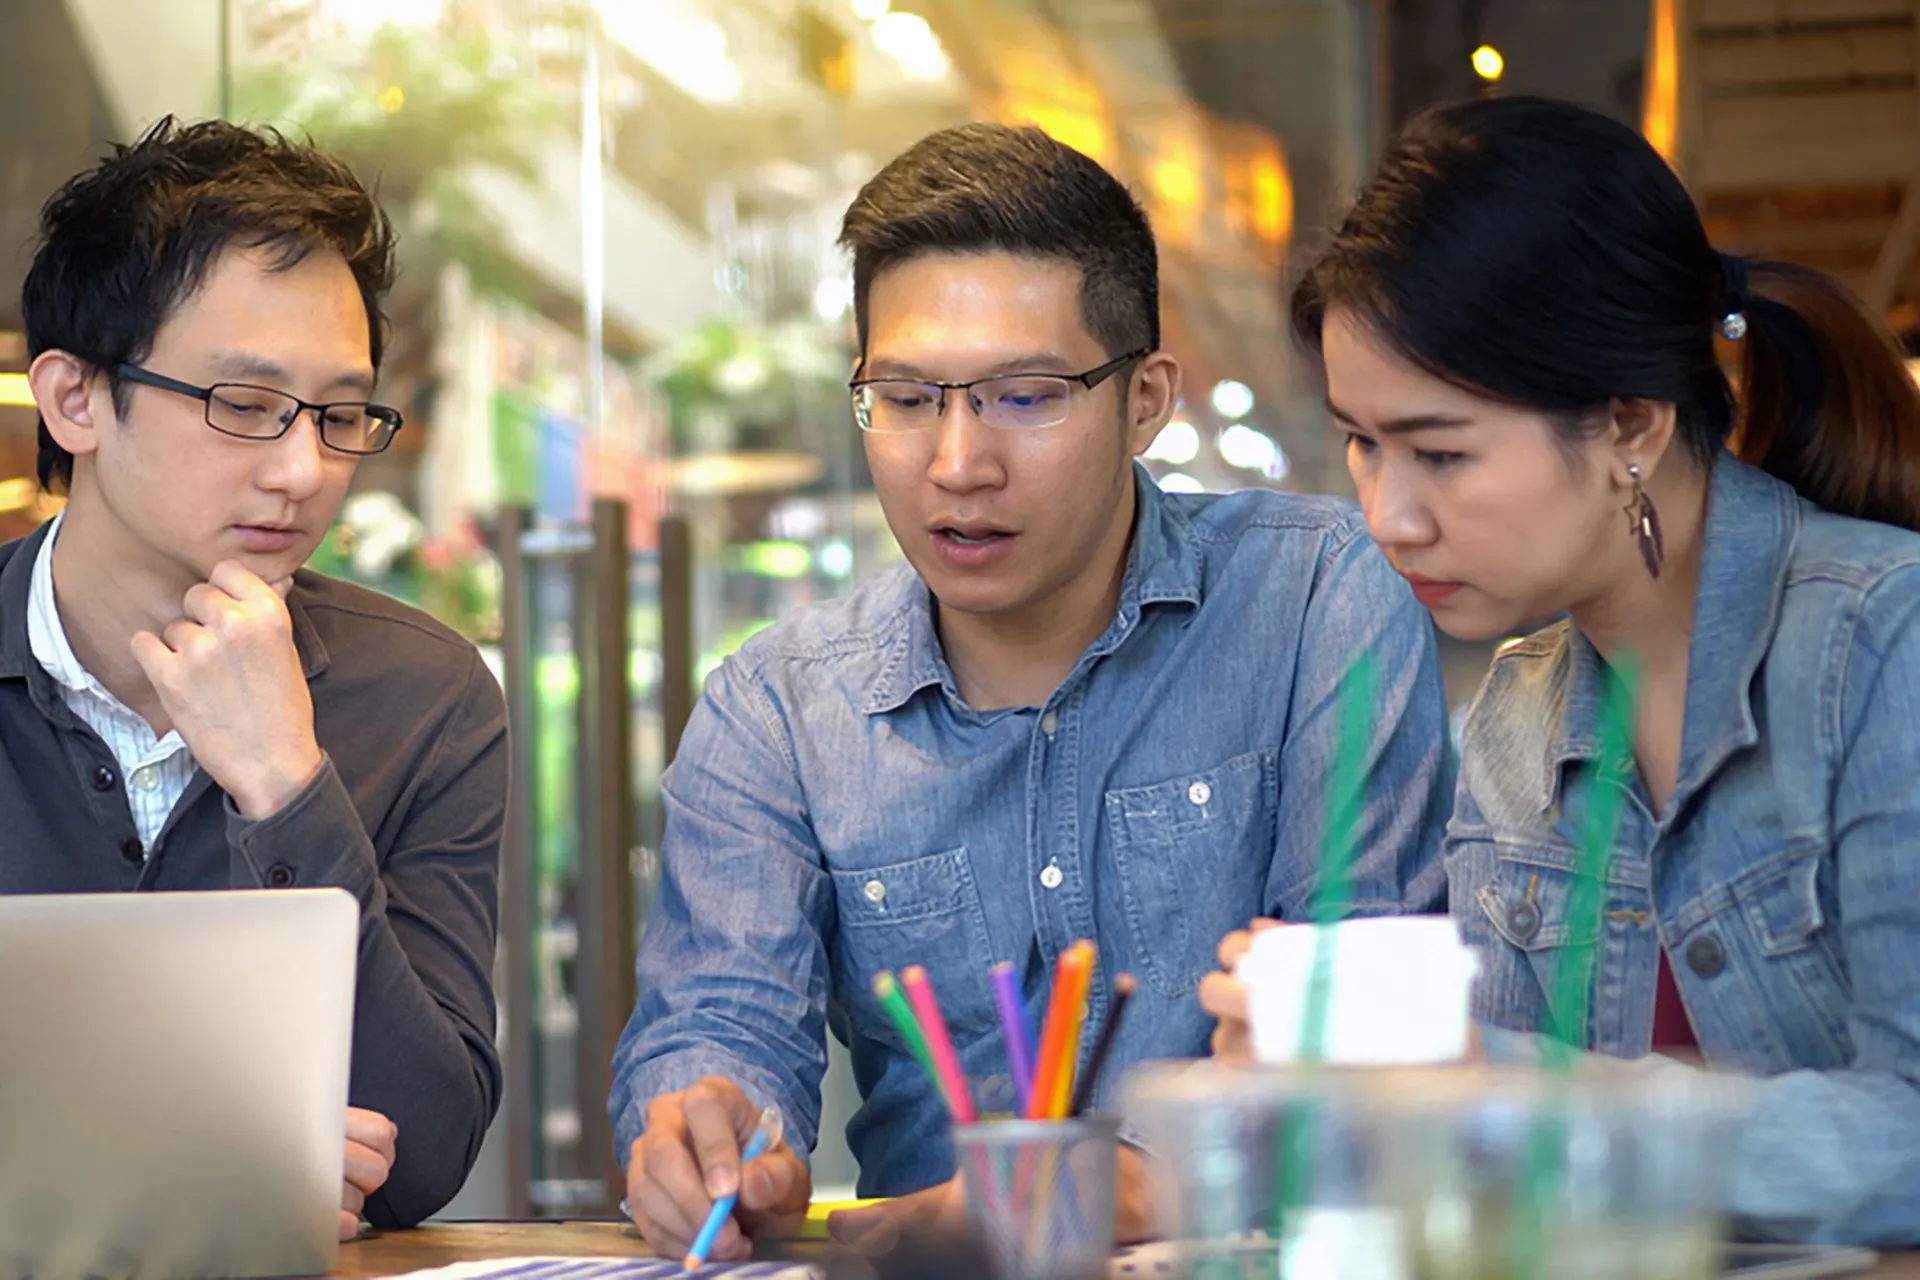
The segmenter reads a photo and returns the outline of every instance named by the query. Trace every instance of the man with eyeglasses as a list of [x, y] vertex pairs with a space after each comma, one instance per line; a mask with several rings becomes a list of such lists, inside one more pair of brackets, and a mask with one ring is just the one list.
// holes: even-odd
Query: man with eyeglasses
[[219, 122], [179, 126], [168, 120], [65, 185], [48, 203], [22, 301], [39, 422], [39, 482], [68, 496], [61, 516], [0, 554], [0, 894], [342, 887], [362, 906], [340, 1227], [413, 1225], [442, 1207], [464, 1182], [501, 1090], [491, 987], [498, 857], [507, 779], [504, 698], [473, 646], [423, 614], [379, 595], [301, 569], [334, 520], [360, 458], [385, 450], [403, 425], [400, 412], [373, 402], [393, 253], [388, 220], [348, 168], [323, 152]]
[[[1359, 824], [1353, 900], [1358, 914], [1438, 910], [1444, 893], [1437, 848], [1452, 794], [1443, 699], [1429, 623], [1348, 504], [1262, 492], [1200, 497], [1162, 494], [1136, 462], [1179, 404], [1180, 368], [1159, 342], [1156, 247], [1143, 213], [1111, 174], [1035, 129], [973, 124], [927, 137], [874, 176], [846, 212], [860, 350], [851, 399], [880, 503], [907, 562], [757, 634], [710, 678], [665, 781], [664, 872], [638, 960], [640, 1000], [618, 1051], [611, 1103], [635, 1221], [657, 1249], [680, 1254], [718, 1196], [739, 1194], [712, 1257], [745, 1257], [753, 1237], [787, 1231], [807, 1204], [828, 1029], [849, 1045], [863, 1105], [848, 1128], [864, 1196], [900, 1197], [890, 1205], [839, 1213], [829, 1225], [840, 1238], [868, 1246], [908, 1226], [952, 1220], [960, 1199], [945, 1107], [872, 993], [876, 972], [926, 966], [964, 1071], [989, 1111], [1013, 1100], [988, 969], [1009, 961], [1036, 1025], [1052, 963], [1078, 937], [1099, 944], [1088, 1027], [1105, 1022], [1118, 974], [1140, 978], [1094, 1101], [1111, 1105], [1122, 1068], [1142, 1058], [1204, 1054], [1212, 1024], [1195, 999], [1221, 937], [1256, 915], [1303, 918], [1315, 879], [1339, 685], [1355, 654], [1370, 650], [1383, 673], [1368, 754], [1371, 786]], [[1148, 1230], [1142, 1156], [1125, 1148], [1119, 1170], [1122, 1239]], [[771, 1106], [785, 1136], [742, 1168], [742, 1147]]]

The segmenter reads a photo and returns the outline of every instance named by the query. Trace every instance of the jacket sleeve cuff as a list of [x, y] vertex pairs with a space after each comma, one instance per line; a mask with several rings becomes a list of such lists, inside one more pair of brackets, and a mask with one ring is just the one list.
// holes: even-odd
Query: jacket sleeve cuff
[[365, 906], [378, 874], [375, 854], [361, 819], [329, 755], [314, 778], [287, 804], [266, 819], [250, 820], [240, 814], [229, 796], [224, 801], [231, 858], [230, 885], [234, 889], [338, 887], [348, 890]]

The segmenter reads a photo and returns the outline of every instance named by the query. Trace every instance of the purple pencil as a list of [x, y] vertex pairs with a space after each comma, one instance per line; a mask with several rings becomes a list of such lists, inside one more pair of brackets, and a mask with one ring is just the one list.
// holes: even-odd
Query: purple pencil
[[1035, 1049], [1032, 1031], [1011, 962], [1001, 962], [991, 966], [990, 973], [1015, 1089], [1019, 1115], [1027, 1114], [1032, 1086], [1033, 1064]]

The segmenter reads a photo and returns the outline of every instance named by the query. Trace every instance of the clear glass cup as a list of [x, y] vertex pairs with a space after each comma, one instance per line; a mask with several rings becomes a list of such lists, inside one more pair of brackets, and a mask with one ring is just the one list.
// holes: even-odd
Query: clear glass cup
[[1701, 1280], [1717, 1275], [1730, 1147], [1752, 1096], [1749, 1081], [1690, 1070], [1589, 1059], [1571, 1075], [1467, 1063], [1403, 1068], [1280, 1067], [1237, 1069], [1206, 1063], [1146, 1068], [1128, 1080], [1126, 1113], [1152, 1151], [1160, 1232], [1178, 1245], [1186, 1274], [1204, 1280], [1333, 1276], [1374, 1280]]
[[1066, 1121], [991, 1121], [953, 1127], [953, 1142], [964, 1185], [969, 1232], [991, 1260], [997, 1280], [1091, 1280], [1103, 1276], [1114, 1249], [1117, 1120], [1110, 1116], [1090, 1116]]
[[1383, 1195], [1398, 1211], [1409, 1274], [1416, 1280], [1520, 1280], [1549, 1276], [1571, 1280], [1707, 1280], [1719, 1274], [1725, 1186], [1733, 1141], [1751, 1103], [1751, 1084], [1738, 1078], [1672, 1067], [1588, 1059], [1570, 1074], [1479, 1065], [1383, 1075], [1373, 1098]]

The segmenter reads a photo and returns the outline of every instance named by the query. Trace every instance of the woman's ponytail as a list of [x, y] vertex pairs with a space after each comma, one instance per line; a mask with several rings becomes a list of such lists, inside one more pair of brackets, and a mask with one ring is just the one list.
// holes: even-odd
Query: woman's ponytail
[[1729, 317], [1744, 315], [1737, 419], [1729, 446], [1738, 457], [1791, 484], [1803, 496], [1832, 511], [1920, 530], [1920, 394], [1889, 328], [1838, 280], [1818, 271], [1786, 263], [1725, 259], [1723, 303]]

